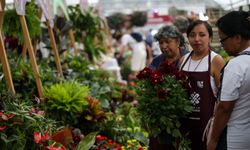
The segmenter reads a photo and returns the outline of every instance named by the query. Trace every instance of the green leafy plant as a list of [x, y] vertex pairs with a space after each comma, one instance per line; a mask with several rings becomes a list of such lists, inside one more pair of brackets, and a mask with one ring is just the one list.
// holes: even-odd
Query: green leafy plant
[[46, 114], [50, 117], [56, 119], [54, 120], [62, 121], [65, 125], [69, 124], [72, 125], [77, 123], [77, 116], [87, 107], [88, 103], [86, 100], [87, 95], [88, 97], [89, 88], [78, 83], [74, 81], [66, 81], [61, 83], [52, 85], [49, 87], [45, 87], [44, 93], [44, 97], [46, 98], [45, 106]]
[[14, 94], [10, 92], [2, 91], [0, 95], [0, 104], [3, 106], [0, 109], [0, 149], [13, 149], [22, 150], [31, 149], [35, 149], [36, 146], [34, 141], [33, 134], [34, 131], [38, 131], [42, 133], [48, 132], [52, 132], [56, 130], [56, 122], [43, 116], [44, 111], [34, 107], [34, 106], [28, 104], [22, 100], [19, 96]]
[[[37, 95], [37, 89], [33, 70], [32, 69], [31, 65], [29, 62], [29, 60], [25, 60], [20, 56], [17, 53], [11, 52], [9, 53], [8, 54], [8, 58], [11, 71], [12, 78], [16, 93], [21, 94], [22, 99], [30, 99]], [[61, 78], [57, 76], [56, 71], [53, 70], [49, 64], [49, 61], [40, 61], [38, 67], [40, 75], [40, 78], [42, 82], [43, 86], [48, 86], [58, 82], [62, 80]], [[3, 79], [0, 79], [0, 90], [4, 90], [6, 89], [4, 77]], [[3, 75], [2, 68], [2, 64], [0, 64], [0, 73], [2, 73]]]
[[108, 24], [111, 29], [113, 29], [117, 30], [121, 29], [122, 25], [124, 21], [123, 19], [125, 15], [121, 13], [115, 13], [107, 17]]
[[[155, 137], [156, 136], [164, 135], [164, 133], [172, 139], [173, 145], [175, 145], [177, 139], [185, 140], [184, 138], [185, 136], [181, 134], [180, 129], [181, 124], [180, 122], [180, 118], [184, 117], [192, 111], [192, 105], [188, 99], [187, 89], [183, 88], [187, 85], [187, 76], [173, 67], [175, 66], [166, 61], [159, 70], [152, 70], [148, 68], [143, 69], [137, 76], [139, 80], [137, 83], [136, 91], [138, 95], [137, 97], [138, 103], [138, 112], [141, 120], [145, 126], [144, 126], [151, 136]], [[182, 148], [187, 145], [179, 145]]]
[[[21, 43], [25, 42], [24, 41], [24, 37], [20, 21], [20, 16], [18, 16], [15, 9], [10, 9], [5, 11], [4, 19], [3, 30], [4, 34], [8, 36], [12, 36], [20, 40], [18, 41]], [[25, 14], [28, 29], [29, 29], [30, 38], [33, 39], [40, 36], [41, 31], [40, 24], [40, 20], [36, 14], [38, 14], [36, 9], [35, 6], [34, 0], [33, 1], [27, 4], [26, 9], [26, 16]]]
[[100, 57], [100, 54], [105, 52], [104, 43], [104, 31], [101, 27], [101, 18], [98, 16], [94, 14], [94, 9], [91, 7], [86, 11], [82, 13], [79, 7], [75, 7], [71, 6], [69, 8], [69, 16], [72, 21], [73, 21], [75, 28], [76, 41], [77, 41], [84, 44], [84, 49], [86, 53], [87, 53], [89, 58], [92, 62]]
[[135, 11], [131, 16], [131, 24], [135, 26], [141, 27], [145, 25], [147, 21], [147, 12], [139, 11]]
[[76, 150], [88, 150], [93, 146], [95, 142], [96, 136], [98, 133], [99, 132], [92, 132], [90, 133], [84, 138], [80, 142], [77, 146]]
[[124, 145], [128, 142], [127, 141], [131, 139], [135, 139], [139, 141], [144, 145], [148, 145], [147, 133], [146, 132], [142, 127], [139, 121], [138, 114], [136, 110], [132, 104], [127, 102], [124, 103], [116, 104], [115, 112], [111, 113], [106, 113], [107, 117], [102, 124], [100, 130], [100, 134], [105, 135], [110, 138], [118, 142], [123, 145]]

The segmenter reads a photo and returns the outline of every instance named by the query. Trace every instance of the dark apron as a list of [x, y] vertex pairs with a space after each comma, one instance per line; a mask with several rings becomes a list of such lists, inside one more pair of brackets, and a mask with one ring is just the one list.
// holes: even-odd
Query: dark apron
[[[190, 146], [192, 150], [206, 150], [206, 142], [202, 142], [202, 138], [203, 132], [210, 117], [212, 116], [215, 102], [216, 102], [216, 98], [213, 93], [213, 91], [210, 84], [210, 75], [211, 63], [210, 61], [211, 57], [211, 53], [210, 51], [208, 58], [208, 71], [202, 72], [194, 72], [184, 71], [187, 75], [189, 77], [189, 81], [192, 88], [190, 92], [190, 98], [189, 98], [193, 105], [193, 110], [191, 114], [189, 115], [187, 119], [183, 119], [181, 129], [183, 133], [188, 133], [188, 137], [191, 141], [192, 142]], [[181, 71], [185, 65], [188, 61], [190, 58], [191, 60], [192, 51], [181, 68]]]

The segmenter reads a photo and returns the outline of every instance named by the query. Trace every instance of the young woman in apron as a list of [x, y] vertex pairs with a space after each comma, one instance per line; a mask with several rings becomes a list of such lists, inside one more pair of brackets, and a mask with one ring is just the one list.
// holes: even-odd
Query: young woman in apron
[[190, 96], [190, 100], [193, 105], [193, 111], [187, 118], [182, 121], [182, 130], [184, 133], [188, 133], [188, 137], [192, 142], [190, 146], [192, 150], [206, 150], [206, 142], [203, 142], [202, 139], [203, 132], [210, 117], [212, 116], [216, 99], [216, 94], [219, 81], [219, 77], [220, 71], [224, 64], [224, 60], [218, 55], [214, 52], [210, 50], [209, 42], [211, 41], [212, 33], [212, 29], [207, 23], [203, 21], [197, 20], [190, 24], [187, 31], [188, 38], [193, 51], [188, 54], [184, 56], [183, 62], [181, 68], [188, 76], [191, 87]]

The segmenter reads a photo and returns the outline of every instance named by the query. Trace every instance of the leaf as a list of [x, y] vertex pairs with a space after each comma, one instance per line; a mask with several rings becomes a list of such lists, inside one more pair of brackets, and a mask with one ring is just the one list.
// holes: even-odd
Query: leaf
[[5, 141], [3, 142], [7, 144], [9, 141], [7, 138], [8, 137], [4, 134], [1, 134], [1, 140]]
[[56, 133], [52, 135], [52, 139], [59, 143], [63, 144], [65, 146], [69, 145], [71, 141], [72, 143], [73, 139], [71, 131], [69, 128], [64, 128], [60, 131], [59, 131]]
[[99, 132], [92, 132], [89, 134], [84, 138], [83, 138], [77, 146], [76, 150], [88, 150], [94, 145], [96, 136], [98, 133]]

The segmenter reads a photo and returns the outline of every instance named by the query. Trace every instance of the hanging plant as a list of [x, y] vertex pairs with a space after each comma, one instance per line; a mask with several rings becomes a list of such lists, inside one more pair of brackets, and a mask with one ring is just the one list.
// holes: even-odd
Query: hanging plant
[[[21, 24], [20, 21], [20, 16], [18, 16], [15, 9], [10, 9], [6, 11], [4, 17], [3, 29], [3, 33], [7, 36], [11, 36], [17, 38], [19, 41], [19, 43], [23, 43], [24, 41], [24, 37]], [[38, 14], [33, 0], [32, 2], [28, 3], [26, 7], [26, 14], [25, 16], [27, 24], [28, 30], [29, 30], [30, 38], [33, 39], [40, 36], [41, 31], [40, 24], [40, 20], [36, 14]]]
[[84, 49], [85, 51], [88, 55], [90, 60], [93, 61], [95, 59], [100, 57], [100, 54], [105, 52], [104, 43], [104, 32], [102, 28], [101, 27], [101, 18], [93, 13], [94, 12], [92, 7], [90, 7], [86, 12], [82, 13], [79, 7], [75, 7], [71, 6], [69, 8], [69, 16], [71, 20], [72, 20], [75, 27], [75, 29], [76, 41], [81, 42], [84, 44]]
[[112, 29], [117, 30], [119, 30], [121, 27], [123, 23], [124, 14], [120, 13], [115, 13], [111, 15], [112, 16], [107, 17], [108, 26]]
[[131, 22], [133, 26], [136, 26], [141, 27], [145, 25], [147, 21], [147, 16], [146, 12], [139, 11], [135, 11], [131, 16]]

